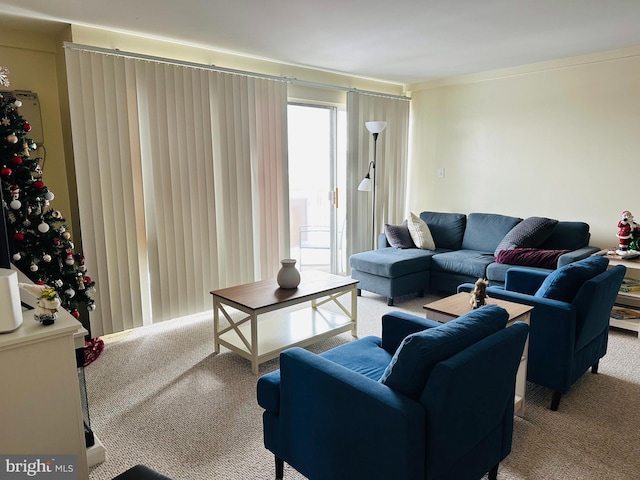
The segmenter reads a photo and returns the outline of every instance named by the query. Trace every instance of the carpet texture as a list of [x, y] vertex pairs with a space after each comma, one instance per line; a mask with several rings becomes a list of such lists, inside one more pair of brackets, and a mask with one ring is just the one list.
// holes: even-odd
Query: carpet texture
[[[251, 374], [250, 362], [223, 348], [218, 355], [213, 353], [213, 322], [211, 312], [205, 315], [189, 317], [104, 337], [105, 348], [99, 359], [86, 368], [86, 375], [92, 428], [107, 449], [107, 460], [90, 471], [90, 480], [108, 480], [135, 464], [143, 463], [177, 480], [274, 479], [273, 455], [263, 447], [261, 409], [256, 402], [256, 376]], [[640, 341], [635, 333], [612, 329], [607, 354], [600, 363], [599, 374], [586, 373], [562, 399], [558, 412], [550, 412], [551, 391], [528, 383], [524, 418], [516, 417], [512, 452], [500, 466], [498, 478], [502, 480], [534, 480], [638, 479], [640, 474]], [[395, 307], [387, 307], [385, 298], [364, 292], [358, 299], [358, 333], [360, 337], [381, 334], [380, 317], [388, 311], [401, 310], [423, 315], [422, 305], [436, 298], [401, 297]], [[348, 332], [309, 347], [310, 351], [319, 352], [352, 339]], [[278, 368], [278, 359], [260, 365], [260, 375]], [[304, 479], [301, 475], [285, 464], [285, 479]]]

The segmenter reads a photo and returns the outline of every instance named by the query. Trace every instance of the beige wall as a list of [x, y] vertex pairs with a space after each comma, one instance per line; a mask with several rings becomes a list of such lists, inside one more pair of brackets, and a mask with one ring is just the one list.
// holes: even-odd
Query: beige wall
[[[493, 212], [516, 216], [547, 216], [563, 220], [581, 220], [591, 224], [592, 244], [605, 248], [616, 244], [617, 223], [622, 210], [629, 209], [640, 222], [640, 203], [636, 175], [639, 167], [640, 143], [640, 50], [636, 49], [461, 78], [438, 84], [412, 86], [412, 130], [408, 209], [415, 212], [424, 210], [468, 212]], [[438, 168], [445, 168], [445, 178], [437, 178]]]
[[55, 195], [51, 206], [61, 212], [67, 220], [73, 235], [72, 214], [67, 177], [65, 150], [63, 144], [63, 129], [60, 117], [60, 104], [58, 92], [58, 83], [56, 50], [60, 33], [65, 29], [61, 27], [59, 32], [43, 34], [35, 31], [15, 30], [3, 27], [0, 43], [0, 64], [9, 68], [10, 90], [27, 90], [38, 94], [41, 110], [44, 144], [46, 156], [40, 148], [34, 153], [44, 157], [43, 180], [47, 186]]

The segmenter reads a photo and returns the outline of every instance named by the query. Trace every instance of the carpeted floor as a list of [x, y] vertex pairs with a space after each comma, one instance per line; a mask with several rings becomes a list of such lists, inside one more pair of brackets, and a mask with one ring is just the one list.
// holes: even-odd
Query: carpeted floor
[[[104, 337], [106, 347], [100, 358], [86, 368], [92, 427], [107, 449], [107, 461], [91, 469], [90, 480], [110, 479], [136, 463], [143, 463], [178, 480], [274, 479], [273, 457], [262, 445], [261, 410], [255, 399], [256, 376], [251, 373], [249, 362], [223, 348], [219, 355], [213, 353], [213, 321], [210, 313]], [[602, 480], [640, 479], [640, 341], [635, 333], [612, 329], [607, 356], [600, 362], [599, 375], [585, 374], [563, 398], [558, 413], [548, 410], [552, 392], [528, 383], [524, 418], [515, 417], [513, 452], [501, 465], [498, 478], [504, 480]], [[396, 307], [387, 307], [384, 298], [364, 292], [358, 300], [359, 336], [380, 335], [380, 316], [390, 310], [403, 310], [423, 315], [422, 306], [431, 299], [410, 297], [402, 299]], [[313, 351], [318, 352], [351, 340], [350, 334], [346, 333], [309, 347]], [[278, 368], [278, 360], [260, 365], [260, 375]], [[285, 479], [303, 479], [301, 475], [286, 465]]]

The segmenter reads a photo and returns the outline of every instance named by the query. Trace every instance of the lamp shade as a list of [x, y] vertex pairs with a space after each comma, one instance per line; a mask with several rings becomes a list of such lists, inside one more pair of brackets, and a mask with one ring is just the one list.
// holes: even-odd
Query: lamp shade
[[384, 121], [367, 121], [369, 122], [365, 122], [365, 125], [368, 130], [373, 134], [382, 132], [385, 128], [386, 126], [386, 122]]
[[360, 191], [371, 191], [371, 181], [370, 176], [371, 175], [367, 174], [360, 183], [358, 187], [359, 192]]

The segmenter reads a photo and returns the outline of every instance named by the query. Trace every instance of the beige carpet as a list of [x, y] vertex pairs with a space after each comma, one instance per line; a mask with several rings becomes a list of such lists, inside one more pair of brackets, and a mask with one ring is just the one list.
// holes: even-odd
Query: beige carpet
[[[106, 347], [100, 358], [86, 369], [92, 427], [107, 449], [107, 461], [91, 469], [90, 480], [110, 479], [136, 463], [144, 463], [178, 480], [253, 479], [274, 479], [273, 457], [262, 445], [261, 410], [255, 400], [256, 376], [252, 375], [249, 362], [224, 349], [217, 355], [213, 353], [211, 313], [142, 328], [105, 338]], [[498, 478], [505, 480], [598, 479], [619, 480], [640, 478], [640, 342], [635, 333], [612, 329], [607, 356], [600, 362], [600, 374], [585, 374], [563, 398], [558, 412], [549, 411], [550, 391], [528, 383], [525, 418], [516, 418], [512, 453], [501, 465]], [[384, 298], [366, 293], [359, 300], [359, 336], [380, 335], [380, 315], [393, 309], [410, 311], [420, 315], [427, 298], [407, 297], [395, 307], [387, 307]], [[351, 340], [350, 334], [346, 333], [310, 347], [317, 352]], [[277, 359], [260, 366], [260, 375], [278, 368]], [[303, 479], [301, 475], [286, 466], [285, 479]]]

